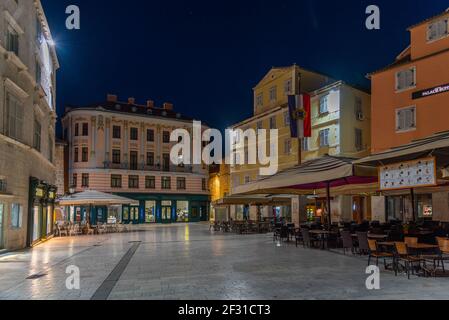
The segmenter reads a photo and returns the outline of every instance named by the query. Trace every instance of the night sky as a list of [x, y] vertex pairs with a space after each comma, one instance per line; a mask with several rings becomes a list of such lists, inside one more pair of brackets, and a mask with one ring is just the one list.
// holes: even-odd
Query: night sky
[[[186, 115], [205, 121], [214, 128], [222, 129], [252, 115], [253, 98], [252, 89], [272, 66], [287, 66], [296, 63], [303, 67], [325, 73], [342, 80], [369, 88], [369, 82], [365, 78], [366, 74], [390, 63], [409, 43], [407, 27], [445, 10], [449, 3], [441, 0], [372, 0], [368, 1], [352, 0], [337, 1], [311, 0], [234, 1], [229, 0], [190, 1], [94, 0], [41, 0], [55, 40], [61, 65], [58, 75], [58, 110], [60, 116], [65, 105], [81, 105], [104, 101], [107, 93], [116, 93], [123, 101], [132, 95], [140, 104], [149, 99], [155, 100], [157, 105], [167, 102], [173, 102], [176, 110]], [[381, 12], [381, 31], [368, 31], [365, 27], [365, 8], [371, 4], [379, 5]], [[79, 5], [81, 12], [81, 30], [65, 30], [65, 8], [72, 4]]]

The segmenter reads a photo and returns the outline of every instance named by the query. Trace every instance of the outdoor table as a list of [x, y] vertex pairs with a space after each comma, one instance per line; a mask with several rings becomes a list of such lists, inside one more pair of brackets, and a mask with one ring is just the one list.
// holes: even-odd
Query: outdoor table
[[325, 248], [325, 242], [329, 235], [332, 234], [336, 234], [336, 232], [327, 231], [323, 230], [311, 230], [310, 229], [309, 234], [314, 235], [316, 235], [320, 237], [322, 244], [322, 250], [326, 249]]
[[[386, 240], [388, 237], [388, 235], [372, 234], [368, 234], [368, 238], [370, 239], [379, 240]], [[357, 234], [352, 234], [353, 239], [358, 237]]]

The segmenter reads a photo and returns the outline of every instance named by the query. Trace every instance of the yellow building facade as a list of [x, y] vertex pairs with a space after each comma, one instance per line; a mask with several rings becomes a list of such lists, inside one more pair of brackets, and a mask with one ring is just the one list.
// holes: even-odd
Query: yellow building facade
[[[272, 68], [254, 89], [254, 116], [230, 127], [235, 130], [240, 129], [244, 131], [248, 129], [278, 129], [278, 137], [279, 172], [297, 165], [300, 153], [302, 162], [318, 158], [326, 155], [341, 156], [353, 158], [361, 158], [369, 155], [371, 144], [371, 129], [370, 125], [371, 105], [370, 94], [367, 92], [321, 74], [307, 70], [295, 65], [290, 67]], [[312, 137], [304, 139], [301, 143], [301, 150], [299, 153], [299, 139], [291, 139], [290, 128], [290, 120], [288, 108], [288, 96], [301, 93], [311, 94]], [[351, 199], [334, 199], [333, 212], [335, 220], [360, 220], [369, 218], [370, 212], [368, 200], [363, 206], [362, 213], [353, 212]], [[231, 195], [234, 188], [240, 185], [250, 183], [262, 178], [259, 174], [260, 164], [254, 165], [236, 165], [230, 167]], [[292, 212], [291, 208], [262, 208], [263, 217], [271, 217], [275, 215], [297, 222], [299, 214]], [[231, 209], [231, 217], [239, 220], [245, 210], [237, 206]], [[254, 219], [257, 212], [256, 208], [246, 208], [248, 218]], [[272, 145], [273, 140], [269, 139], [267, 145]]]

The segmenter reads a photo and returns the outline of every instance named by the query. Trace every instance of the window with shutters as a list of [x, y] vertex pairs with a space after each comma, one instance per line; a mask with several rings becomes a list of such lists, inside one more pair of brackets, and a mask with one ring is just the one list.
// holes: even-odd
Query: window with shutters
[[284, 112], [284, 125], [287, 127], [291, 126], [290, 125], [290, 116], [289, 112]]
[[328, 96], [326, 95], [327, 96], [323, 96], [320, 98], [320, 102], [319, 113], [320, 115], [325, 114], [327, 114], [329, 112], [328, 103]]
[[35, 118], [34, 124], [34, 128], [33, 145], [34, 149], [35, 149], [40, 152], [41, 150], [41, 126], [40, 122], [36, 119]]
[[329, 139], [330, 129], [324, 129], [326, 130], [322, 130], [319, 132], [320, 140], [320, 147], [326, 147], [330, 146]]
[[285, 81], [284, 86], [284, 91], [285, 95], [288, 95], [293, 94], [293, 86], [292, 79], [288, 79], [290, 80]]
[[284, 154], [287, 155], [291, 155], [292, 151], [292, 140], [290, 139], [285, 139], [284, 144]]
[[276, 102], [277, 98], [277, 87], [275, 86], [270, 89], [269, 98], [270, 96], [270, 102]]
[[413, 67], [400, 71], [396, 73], [396, 90], [399, 91], [405, 90], [416, 87], [416, 67]]
[[402, 132], [414, 130], [416, 129], [416, 107], [414, 106], [400, 109], [399, 108], [396, 112], [396, 120], [397, 126], [396, 131], [398, 132]]
[[256, 96], [256, 107], [263, 107], [263, 94], [260, 94]]
[[444, 19], [431, 23], [428, 27], [427, 40], [429, 41], [433, 41], [438, 40], [447, 36], [448, 36], [448, 19]]
[[363, 149], [363, 133], [362, 129], [356, 128], [355, 131], [355, 147], [357, 151], [362, 151]]
[[16, 140], [21, 141], [23, 140], [23, 133], [24, 111], [24, 107], [22, 103], [18, 99], [11, 95], [12, 94], [7, 93], [6, 98], [7, 123], [6, 134], [9, 137]]

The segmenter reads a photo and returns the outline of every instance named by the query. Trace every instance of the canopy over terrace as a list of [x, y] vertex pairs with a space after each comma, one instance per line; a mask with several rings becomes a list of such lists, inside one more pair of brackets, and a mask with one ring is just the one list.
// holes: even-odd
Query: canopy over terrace
[[90, 190], [87, 191], [71, 195], [60, 198], [58, 202], [62, 206], [97, 206], [120, 205], [139, 205], [138, 201], [133, 200], [123, 197], [117, 196], [112, 194], [104, 193], [97, 191]]
[[249, 196], [241, 195], [231, 195], [212, 203], [216, 206], [239, 205], [287, 205], [291, 204], [291, 195], [247, 195]]
[[354, 159], [341, 157], [325, 156], [324, 157], [306, 162], [301, 165], [283, 171], [275, 175], [246, 185], [240, 186], [235, 189], [235, 193], [240, 195], [263, 194], [292, 194], [297, 195], [326, 194], [328, 206], [329, 223], [331, 223], [331, 212], [330, 207], [331, 191], [335, 194], [356, 194], [374, 192], [378, 191], [378, 176], [377, 169], [372, 167], [360, 165], [353, 165]]

